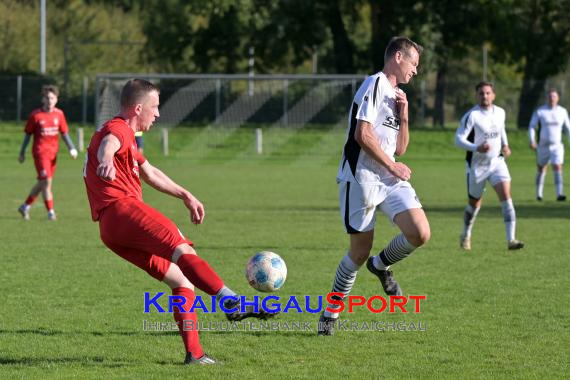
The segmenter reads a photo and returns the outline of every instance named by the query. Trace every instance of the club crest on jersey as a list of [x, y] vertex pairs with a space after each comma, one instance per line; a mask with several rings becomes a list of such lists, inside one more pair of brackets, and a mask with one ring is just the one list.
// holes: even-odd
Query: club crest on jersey
[[133, 160], [133, 163], [134, 165], [132, 169], [134, 174], [138, 177], [139, 177], [139, 166], [137, 161], [135, 160]]
[[393, 129], [399, 131], [400, 127], [400, 118], [396, 116], [387, 116], [382, 125]]

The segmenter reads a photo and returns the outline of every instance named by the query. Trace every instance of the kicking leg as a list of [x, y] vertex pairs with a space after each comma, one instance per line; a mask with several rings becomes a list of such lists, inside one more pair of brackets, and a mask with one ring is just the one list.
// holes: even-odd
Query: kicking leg
[[367, 263], [367, 268], [379, 278], [385, 292], [389, 295], [402, 295], [402, 291], [399, 285], [393, 276], [390, 266], [406, 258], [417, 248], [425, 244], [430, 238], [430, 230], [429, 223], [422, 208], [418, 208], [410, 209], [398, 214], [394, 217], [394, 221], [403, 233], [398, 235], [377, 255], [369, 259]]

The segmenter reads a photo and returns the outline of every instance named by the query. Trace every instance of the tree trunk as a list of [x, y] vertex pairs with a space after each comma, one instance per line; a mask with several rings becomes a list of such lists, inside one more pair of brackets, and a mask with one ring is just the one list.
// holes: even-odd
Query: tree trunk
[[445, 60], [439, 66], [437, 71], [435, 99], [433, 113], [433, 126], [437, 126], [443, 128], [445, 127], [445, 111], [444, 107], [445, 103], [445, 96], [446, 80], [448, 68]]
[[354, 73], [355, 70], [354, 65], [354, 48], [346, 30], [339, 7], [338, 0], [330, 2], [330, 7], [327, 13], [328, 22], [333, 38], [334, 61], [337, 73]]
[[545, 79], [539, 79], [537, 80], [529, 78], [528, 72], [525, 70], [523, 82], [523, 87], [522, 87], [519, 99], [519, 108], [517, 118], [517, 127], [521, 129], [527, 129], [534, 110], [538, 105], [543, 94], [545, 82]]
[[374, 71], [379, 71], [383, 68], [384, 62], [384, 54], [386, 46], [390, 39], [394, 34], [393, 30], [394, 24], [393, 18], [394, 14], [393, 5], [392, 1], [384, 1], [370, 0], [371, 14], [371, 25], [372, 31], [370, 51]]

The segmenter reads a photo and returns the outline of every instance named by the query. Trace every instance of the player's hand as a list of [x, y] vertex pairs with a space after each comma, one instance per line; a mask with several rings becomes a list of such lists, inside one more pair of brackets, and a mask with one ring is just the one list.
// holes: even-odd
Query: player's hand
[[489, 152], [490, 146], [487, 142], [485, 142], [483, 143], [477, 147], [477, 151], [483, 153]]
[[536, 143], [530, 143], [529, 145], [532, 150], [536, 150], [537, 146]]
[[205, 216], [205, 210], [203, 204], [196, 198], [190, 194], [184, 198], [184, 202], [185, 206], [189, 209], [190, 213], [191, 220], [193, 224], [199, 224], [203, 223]]
[[18, 160], [21, 164], [22, 163], [25, 161], [25, 156], [24, 154], [20, 154], [18, 158]]
[[405, 92], [399, 88], [396, 87], [395, 91], [396, 99], [396, 103], [397, 109], [400, 114], [402, 114], [402, 112], [407, 111], [408, 105], [407, 97]]
[[116, 178], [116, 170], [112, 161], [108, 162], [101, 162], [97, 168], [96, 174], [100, 177], [104, 179], [112, 181]]
[[69, 151], [69, 152], [71, 156], [74, 160], [78, 157], [78, 153], [77, 149], [74, 148]]
[[404, 164], [399, 162], [395, 162], [388, 170], [389, 170], [391, 174], [404, 181], [408, 181], [411, 177], [411, 169]]
[[511, 155], [511, 151], [508, 145], [504, 145], [502, 148], [502, 152], [505, 158], [509, 157]]

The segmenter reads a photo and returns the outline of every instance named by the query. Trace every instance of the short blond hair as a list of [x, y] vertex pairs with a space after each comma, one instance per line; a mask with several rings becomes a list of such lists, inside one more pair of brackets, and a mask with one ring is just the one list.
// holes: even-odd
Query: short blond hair
[[384, 61], [386, 61], [400, 51], [408, 56], [412, 55], [410, 49], [414, 48], [420, 56], [424, 48], [410, 39], [406, 37], [402, 36], [396, 36], [391, 39], [388, 44], [385, 51], [384, 57]]

